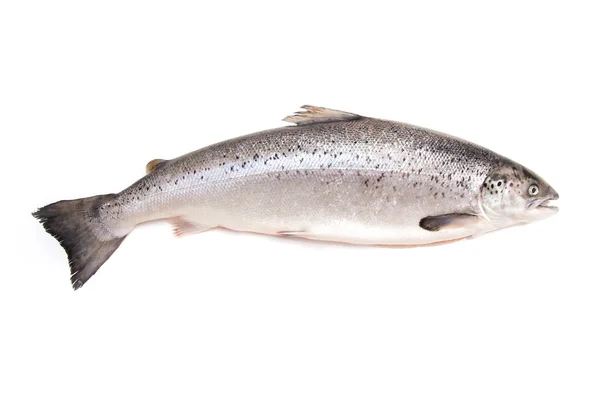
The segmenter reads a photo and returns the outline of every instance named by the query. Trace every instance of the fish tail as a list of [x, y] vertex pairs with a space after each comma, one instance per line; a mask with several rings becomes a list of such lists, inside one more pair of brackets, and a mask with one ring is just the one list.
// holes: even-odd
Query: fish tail
[[72, 287], [76, 290], [83, 286], [97, 271], [119, 246], [129, 232], [113, 232], [100, 216], [100, 207], [110, 202], [116, 195], [110, 194], [72, 200], [65, 200], [50, 204], [39, 209], [32, 214], [42, 224], [46, 231], [58, 241], [67, 253], [70, 267]]

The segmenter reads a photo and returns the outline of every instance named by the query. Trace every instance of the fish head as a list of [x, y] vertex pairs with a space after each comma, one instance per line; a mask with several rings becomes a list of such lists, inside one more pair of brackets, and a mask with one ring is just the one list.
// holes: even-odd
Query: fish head
[[497, 168], [490, 172], [480, 187], [481, 198], [481, 206], [490, 221], [497, 224], [507, 225], [532, 222], [546, 218], [558, 212], [558, 208], [549, 203], [559, 198], [558, 193], [544, 180], [540, 176], [520, 165], [511, 163]]

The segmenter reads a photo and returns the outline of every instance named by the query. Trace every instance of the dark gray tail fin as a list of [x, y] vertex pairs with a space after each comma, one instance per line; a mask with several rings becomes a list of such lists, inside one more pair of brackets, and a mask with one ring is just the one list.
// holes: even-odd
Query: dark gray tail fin
[[126, 236], [116, 237], [100, 223], [98, 210], [100, 206], [111, 199], [115, 195], [102, 195], [81, 199], [60, 201], [41, 208], [32, 215], [42, 223], [46, 231], [58, 240], [67, 253], [70, 267], [72, 287], [76, 290], [83, 286], [96, 272], [118, 247]]

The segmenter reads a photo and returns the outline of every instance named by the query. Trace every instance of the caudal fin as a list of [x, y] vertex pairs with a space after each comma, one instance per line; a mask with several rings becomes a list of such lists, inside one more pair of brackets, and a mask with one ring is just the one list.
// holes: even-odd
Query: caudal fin
[[110, 199], [115, 195], [100, 195], [81, 199], [60, 201], [41, 208], [32, 215], [40, 221], [47, 232], [57, 239], [67, 253], [70, 267], [72, 287], [76, 290], [83, 286], [96, 272], [118, 247], [126, 236], [116, 236], [101, 223], [98, 210], [101, 205]]

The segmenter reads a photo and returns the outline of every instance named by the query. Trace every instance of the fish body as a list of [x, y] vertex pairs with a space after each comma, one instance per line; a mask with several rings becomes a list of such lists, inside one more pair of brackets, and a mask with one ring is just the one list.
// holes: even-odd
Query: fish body
[[[558, 210], [547, 203], [559, 197], [556, 191], [538, 176], [521, 165], [480, 146], [452, 136], [404, 123], [376, 119], [319, 107], [305, 106], [306, 110], [284, 119], [297, 125], [259, 132], [218, 143], [171, 160], [153, 160], [147, 165], [148, 174], [120, 193], [50, 204], [34, 213], [48, 231], [60, 240], [70, 256], [73, 287], [78, 288], [89, 279], [136, 225], [150, 220], [167, 219], [173, 224], [177, 235], [199, 232], [217, 227], [268, 234], [361, 244], [394, 245], [420, 245], [448, 241], [481, 234], [498, 229], [547, 217]], [[76, 228], [79, 238], [74, 238], [73, 221], [78, 216], [84, 216], [83, 226]]]

